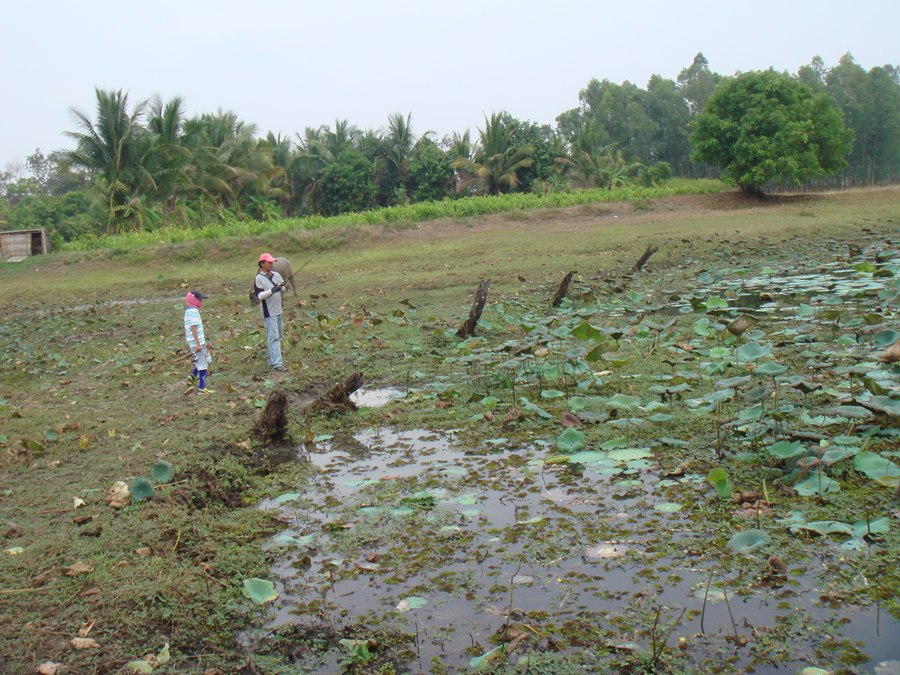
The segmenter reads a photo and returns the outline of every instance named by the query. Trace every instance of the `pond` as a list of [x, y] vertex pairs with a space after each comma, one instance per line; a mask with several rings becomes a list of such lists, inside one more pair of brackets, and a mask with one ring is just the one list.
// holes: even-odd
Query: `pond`
[[[507, 619], [547, 645], [563, 637], [572, 645], [585, 633], [584, 649], [605, 649], [616, 652], [650, 648], [653, 623], [673, 627], [668, 646], [693, 664], [708, 663], [710, 670], [800, 668], [820, 664], [816, 649], [854, 649], [870, 668], [898, 657], [899, 623], [875, 606], [846, 605], [832, 589], [831, 570], [848, 553], [829, 540], [816, 541], [806, 563], [790, 566], [782, 580], [770, 579], [769, 549], [742, 558], [734, 572], [719, 563], [728, 553], [709, 549], [704, 521], [710, 486], [702, 476], [662, 471], [657, 460], [665, 448], [619, 448], [585, 464], [546, 465], [546, 448], [516, 446], [499, 437], [477, 448], [464, 447], [453, 432], [403, 431], [386, 428], [322, 440], [317, 446], [298, 449], [298, 458], [313, 462], [319, 471], [305, 491], [268, 499], [261, 507], [276, 510], [287, 527], [270, 542], [277, 559], [272, 570], [278, 593], [271, 626], [320, 622], [386, 627], [416, 637], [411, 668], [426, 671], [436, 656], [452, 671], [464, 669], [473, 655], [488, 653]], [[317, 672], [329, 672], [344, 655], [334, 653], [297, 666]], [[606, 644], [589, 644], [599, 625]]]

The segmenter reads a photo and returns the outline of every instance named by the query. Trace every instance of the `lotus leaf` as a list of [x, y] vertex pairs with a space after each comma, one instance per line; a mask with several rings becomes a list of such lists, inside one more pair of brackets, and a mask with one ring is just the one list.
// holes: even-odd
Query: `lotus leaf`
[[547, 390], [542, 390], [540, 396], [544, 399], [557, 399], [562, 398], [565, 396], [564, 392], [557, 390], [549, 389]]
[[173, 468], [171, 464], [162, 460], [158, 460], [151, 468], [150, 473], [151, 477], [155, 482], [163, 484], [171, 481], [174, 474]]
[[761, 530], [754, 529], [739, 532], [735, 534], [728, 540], [728, 547], [737, 552], [746, 554], [754, 552], [770, 543], [771, 539], [767, 533]]
[[279, 534], [274, 537], [273, 541], [279, 545], [284, 545], [309, 546], [315, 542], [315, 535], [305, 535], [298, 537], [294, 537], [283, 534]]
[[664, 513], [671, 513], [679, 511], [682, 509], [682, 505], [677, 503], [673, 503], [662, 503], [654, 505], [654, 509]]
[[546, 419], [552, 419], [552, 416], [547, 411], [532, 403], [525, 397], [520, 397], [519, 402], [525, 412], [536, 415], [539, 417]]
[[624, 448], [628, 446], [628, 439], [623, 436], [619, 436], [610, 439], [602, 443], [600, 447], [604, 450], [610, 450], [620, 448]]
[[884, 349], [895, 343], [900, 337], [900, 333], [892, 329], [879, 332], [875, 335], [874, 342], [876, 348]]
[[766, 377], [774, 377], [781, 375], [787, 371], [787, 367], [781, 364], [779, 364], [773, 361], [769, 361], [758, 366], [753, 372], [754, 375], [758, 375]]
[[601, 342], [605, 339], [603, 334], [600, 329], [596, 328], [586, 321], [584, 321], [572, 330], [572, 336], [584, 340], [592, 340], [597, 342]]
[[556, 441], [556, 445], [559, 450], [564, 453], [569, 453], [576, 452], [584, 447], [584, 442], [585, 434], [573, 427], [568, 427], [565, 431], [558, 436]]
[[826, 466], [830, 466], [847, 458], [856, 455], [859, 451], [859, 449], [855, 447], [831, 447], [822, 456], [822, 461]]
[[405, 612], [414, 609], [421, 608], [427, 604], [427, 599], [417, 596], [409, 596], [399, 602], [396, 608], [398, 612]]
[[250, 578], [243, 581], [243, 595], [255, 603], [261, 605], [275, 600], [278, 596], [273, 582], [258, 578]]
[[722, 359], [726, 358], [731, 355], [732, 351], [729, 347], [714, 347], [709, 350], [709, 357], [715, 359]]
[[723, 499], [730, 498], [733, 490], [733, 486], [727, 473], [723, 468], [715, 468], [709, 472], [707, 478], [714, 486], [719, 497]]
[[616, 394], [607, 399], [607, 407], [623, 410], [632, 410], [637, 408], [640, 404], [640, 400], [638, 397], [621, 394]]
[[768, 343], [764, 345], [756, 342], [749, 342], [737, 348], [737, 357], [739, 361], [755, 361], [765, 356], [768, 356], [772, 351], [772, 345]]
[[897, 487], [900, 483], [900, 466], [888, 459], [870, 451], [864, 451], [857, 454], [854, 458], [854, 466], [856, 469], [877, 482], [888, 487]]
[[828, 534], [837, 533], [852, 535], [854, 530], [849, 524], [838, 521], [815, 521], [789, 525], [789, 529], [793, 535], [802, 530], [810, 531], [823, 536]]
[[701, 304], [708, 310], [717, 309], [723, 309], [728, 307], [728, 302], [718, 296], [711, 296]]
[[505, 644], [504, 644], [491, 650], [480, 656], [472, 657], [470, 660], [468, 665], [470, 669], [478, 671], [490, 667], [502, 656], [506, 654], [507, 648]]
[[798, 441], [789, 442], [787, 441], [780, 441], [768, 447], [768, 454], [779, 459], [789, 459], [801, 456], [805, 454], [806, 450], [802, 443]]
[[152, 484], [147, 478], [141, 477], [135, 477], [129, 488], [129, 491], [134, 502], [139, 502], [144, 499], [152, 497], [154, 493], [154, 489]]
[[883, 395], [871, 396], [864, 399], [865, 406], [890, 416], [900, 416], [900, 398], [893, 398]]
[[285, 493], [276, 497], [274, 501], [279, 504], [295, 501], [301, 497], [300, 493], [293, 492], [289, 493]]
[[810, 475], [802, 481], [794, 485], [794, 489], [799, 495], [804, 496], [823, 495], [828, 493], [841, 491], [838, 483], [830, 478], [822, 472], [817, 472]]
[[852, 533], [854, 537], [861, 538], [871, 534], [883, 534], [889, 532], [891, 523], [890, 517], [883, 517], [873, 521], [858, 521], [852, 524]]
[[635, 460], [650, 458], [652, 457], [652, 453], [649, 448], [623, 448], [609, 451], [607, 456], [611, 460], [618, 462], [627, 462]]
[[580, 464], [587, 466], [609, 464], [610, 460], [606, 453], [597, 451], [579, 451], [567, 456], [567, 463]]

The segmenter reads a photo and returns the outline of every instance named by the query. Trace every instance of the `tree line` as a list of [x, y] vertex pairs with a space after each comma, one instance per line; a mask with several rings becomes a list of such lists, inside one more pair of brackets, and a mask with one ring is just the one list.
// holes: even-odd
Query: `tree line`
[[658, 183], [671, 177], [722, 177], [752, 193], [789, 185], [841, 187], [889, 182], [900, 176], [900, 69], [889, 65], [863, 70], [848, 53], [831, 69], [818, 56], [793, 74], [764, 71], [725, 77], [712, 71], [701, 52], [673, 81], [654, 75], [643, 90], [634, 84], [592, 79], [579, 94], [579, 106], [558, 115], [555, 126], [520, 120], [505, 111], [488, 115], [474, 136], [468, 129], [439, 139], [430, 130], [415, 134], [411, 115], [391, 114], [384, 129], [361, 129], [343, 119], [330, 126], [308, 127], [291, 138], [259, 131], [229, 110], [188, 117], [181, 97], [132, 102], [127, 93], [97, 89], [95, 115], [73, 110], [76, 128], [67, 132], [76, 148], [44, 155], [40, 150], [0, 174], [0, 226], [7, 230], [46, 227], [56, 244], [79, 237], [170, 226], [189, 227], [232, 218], [261, 220], [315, 214], [327, 215], [414, 202], [520, 191], [537, 192]]

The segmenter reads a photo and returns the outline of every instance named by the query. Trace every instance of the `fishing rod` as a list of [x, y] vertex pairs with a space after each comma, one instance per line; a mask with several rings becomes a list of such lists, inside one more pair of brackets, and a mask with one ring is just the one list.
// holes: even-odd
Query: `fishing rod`
[[300, 267], [296, 270], [291, 273], [287, 278], [282, 280], [281, 286], [284, 287], [290, 282], [292, 282], [293, 277], [323, 253], [324, 249], [318, 251], [311, 257]]

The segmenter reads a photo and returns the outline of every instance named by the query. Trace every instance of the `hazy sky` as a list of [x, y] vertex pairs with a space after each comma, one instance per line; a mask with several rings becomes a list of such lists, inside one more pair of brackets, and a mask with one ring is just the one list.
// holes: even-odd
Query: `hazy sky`
[[0, 168], [41, 148], [44, 153], [72, 146], [64, 131], [77, 129], [69, 109], [78, 108], [94, 119], [95, 88], [126, 90], [132, 102], [159, 94], [165, 99], [181, 95], [190, 115], [229, 109], [259, 129], [291, 136], [309, 126], [331, 125], [340, 117], [363, 129], [384, 127], [391, 112], [411, 113], [414, 134], [433, 129], [439, 135], [483, 126], [484, 115], [505, 110], [523, 120], [552, 124], [559, 113], [578, 105], [578, 94], [592, 78], [634, 82], [643, 89], [653, 73], [672, 80], [702, 51], [714, 71], [726, 75], [771, 67], [793, 72], [819, 54], [830, 68], [848, 51], [863, 68], [900, 63], [900, 0], [861, 0], [851, 3], [828, 0], [731, 1], [655, 0], [615, 2], [562, 0], [502, 2], [487, 0], [346, 0], [342, 2], [271, 0], [81, 0], [6, 3], [0, 20], [1, 80], [5, 103], [0, 128]]

